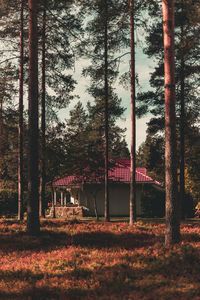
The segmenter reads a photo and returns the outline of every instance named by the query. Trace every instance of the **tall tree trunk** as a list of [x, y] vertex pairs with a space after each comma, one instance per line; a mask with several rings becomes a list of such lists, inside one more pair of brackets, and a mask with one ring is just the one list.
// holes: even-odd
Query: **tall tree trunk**
[[28, 157], [28, 192], [27, 215], [27, 232], [30, 234], [36, 235], [40, 232], [39, 209], [39, 195], [38, 190], [39, 186], [38, 165], [38, 45], [37, 22], [37, 0], [28, 0], [29, 6], [29, 86], [28, 90], [29, 104], [29, 126]]
[[23, 89], [24, 67], [24, 20], [23, 16], [24, 12], [24, 0], [20, 0], [20, 57], [19, 78], [19, 115], [18, 136], [18, 220], [23, 220], [23, 168]]
[[185, 87], [184, 89], [185, 84], [184, 79], [184, 61], [182, 57], [181, 59], [181, 94], [180, 92], [181, 100], [181, 104], [180, 123], [180, 198], [181, 214], [181, 218], [184, 219], [185, 215], [184, 209], [185, 197], [185, 135], [185, 100], [184, 96], [185, 92], [184, 93]]
[[[185, 215], [184, 209], [185, 197], [185, 68], [184, 55], [184, 51], [183, 53], [182, 51], [181, 56], [180, 81], [181, 86], [180, 97], [181, 110], [180, 111], [180, 198], [181, 214], [181, 218], [184, 219]], [[182, 21], [181, 28], [181, 44], [183, 43], [184, 33], [183, 27], [183, 23]], [[182, 5], [183, 7], [183, 3], [182, 1]], [[182, 6], [182, 10], [183, 12], [183, 8]]]
[[45, 84], [46, 78], [45, 74], [46, 64], [46, 48], [45, 50], [46, 42], [46, 9], [45, 5], [46, 1], [44, 1], [43, 21], [42, 40], [42, 88], [41, 92], [42, 96], [41, 111], [41, 155], [40, 166], [41, 170], [40, 185], [40, 216], [46, 217], [45, 216], [45, 210], [44, 206], [45, 200], [45, 193], [46, 173], [45, 155], [46, 149], [45, 130], [46, 130], [45, 125], [45, 99], [46, 89]]
[[108, 147], [109, 143], [108, 134], [109, 129], [108, 122], [108, 40], [107, 33], [108, 35], [107, 20], [108, 9], [107, 4], [107, 0], [105, 0], [105, 18], [104, 47], [104, 54], [105, 68], [104, 72], [105, 72], [104, 78], [105, 96], [105, 217], [105, 222], [106, 222], [110, 221], [109, 210], [109, 189], [108, 168]]
[[3, 178], [3, 91], [1, 96], [0, 94], [0, 186], [1, 186]]
[[175, 72], [174, 49], [174, 0], [162, 0], [163, 20], [163, 27], [164, 49], [164, 62], [165, 84], [165, 174], [166, 196], [166, 223], [165, 244], [172, 244], [180, 241], [180, 219], [177, 186], [177, 164], [176, 141], [176, 127], [175, 104]]
[[131, 168], [130, 189], [130, 218], [129, 222], [131, 226], [135, 220], [136, 222], [136, 180], [135, 176], [136, 170], [136, 129], [135, 108], [135, 104], [136, 100], [135, 93], [135, 40], [134, 33], [135, 29], [134, 18], [134, 0], [130, 0], [130, 22], [131, 44]]

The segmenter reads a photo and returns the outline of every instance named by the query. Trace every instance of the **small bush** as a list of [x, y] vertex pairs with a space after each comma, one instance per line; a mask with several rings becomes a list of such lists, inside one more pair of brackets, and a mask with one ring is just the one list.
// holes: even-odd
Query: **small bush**
[[200, 218], [200, 202], [198, 202], [195, 208], [195, 215], [196, 217]]
[[165, 195], [164, 191], [156, 190], [155, 188], [148, 186], [150, 187], [145, 187], [143, 193], [142, 202], [143, 216], [146, 217], [164, 217], [165, 213]]
[[184, 216], [188, 218], [193, 218], [195, 214], [195, 207], [192, 196], [190, 195], [192, 194], [187, 193], [186, 192], [184, 201], [183, 206], [183, 208]]
[[18, 196], [17, 191], [10, 189], [1, 189], [0, 192], [0, 215], [7, 215], [5, 216], [13, 215], [17, 214], [17, 209]]

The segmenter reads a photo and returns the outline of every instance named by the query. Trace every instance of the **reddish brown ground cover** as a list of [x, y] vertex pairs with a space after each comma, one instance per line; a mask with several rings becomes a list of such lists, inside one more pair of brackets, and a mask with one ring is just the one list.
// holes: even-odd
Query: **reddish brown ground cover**
[[42, 222], [41, 233], [39, 237], [29, 237], [25, 232], [25, 224], [20, 222], [1, 219], [0, 224], [0, 299], [114, 299], [150, 299], [154, 300], [159, 299], [200, 299], [200, 225], [198, 221], [181, 225], [182, 240], [181, 244], [170, 247], [163, 246], [165, 225], [154, 222], [141, 221], [132, 227], [125, 223], [101, 223], [82, 221], [78, 222], [70, 221], [47, 220]]

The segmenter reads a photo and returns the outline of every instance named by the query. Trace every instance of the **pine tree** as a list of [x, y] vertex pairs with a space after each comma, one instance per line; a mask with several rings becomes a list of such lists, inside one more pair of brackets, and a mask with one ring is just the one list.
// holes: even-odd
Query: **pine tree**
[[166, 201], [166, 223], [165, 244], [172, 244], [180, 241], [180, 230], [179, 209], [177, 187], [177, 172], [176, 149], [176, 144], [175, 103], [175, 73], [174, 50], [174, 1], [168, 1], [162, 0], [163, 16], [163, 28], [164, 50], [164, 63], [165, 85], [165, 179]]
[[[195, 38], [198, 34], [199, 12], [199, 1], [184, 1], [180, 0], [175, 2], [175, 34], [176, 78], [176, 100], [178, 147], [178, 156], [179, 158], [178, 167], [180, 171], [180, 195], [182, 210], [182, 217], [184, 217], [185, 187], [184, 178], [186, 154], [185, 143], [186, 135], [188, 131], [187, 126], [192, 126], [197, 122], [199, 115], [197, 108], [198, 98], [197, 86], [199, 85], [199, 50], [199, 39]], [[138, 95], [138, 113], [142, 115], [150, 111], [154, 116], [151, 121], [150, 125], [152, 130], [154, 126], [155, 134], [164, 131], [164, 100], [162, 91], [164, 70], [163, 60], [162, 39], [162, 27], [160, 14], [161, 14], [160, 2], [155, 1], [151, 1], [149, 12], [150, 16], [154, 21], [150, 24], [146, 39], [147, 45], [145, 52], [148, 56], [155, 59], [157, 63], [155, 70], [151, 76], [150, 84], [154, 91], [150, 91]]]
[[[66, 158], [64, 162], [65, 168], [65, 173], [71, 174], [75, 173], [78, 175], [84, 175], [89, 181], [92, 173], [97, 175], [94, 177], [103, 176], [102, 172], [104, 164], [104, 130], [102, 122], [104, 118], [103, 108], [104, 104], [101, 100], [92, 106], [89, 102], [85, 110], [80, 100], [70, 112], [70, 117], [66, 122], [66, 129], [63, 123], [63, 139], [64, 147], [66, 150]], [[123, 130], [114, 125], [113, 121], [109, 122], [110, 126], [109, 135], [110, 142], [109, 155], [112, 158], [129, 157], [129, 153], [126, 142], [123, 135]]]
[[[43, 86], [41, 93], [41, 105], [42, 109], [41, 116], [42, 131], [41, 158], [45, 157], [44, 152], [44, 142], [45, 132], [44, 134], [45, 119], [49, 122], [57, 120], [57, 113], [60, 108], [65, 108], [73, 97], [71, 94], [75, 86], [75, 82], [67, 70], [73, 67], [75, 55], [74, 41], [79, 39], [80, 30], [81, 28], [80, 23], [72, 10], [73, 1], [60, 1], [59, 4], [53, 0], [46, 0], [46, 4], [43, 0], [38, 3], [38, 28], [39, 48], [45, 48], [45, 51], [39, 51], [39, 61], [43, 67], [40, 75], [40, 69], [39, 72], [39, 79], [42, 77], [41, 81]], [[18, 51], [19, 46], [18, 42], [19, 30], [18, 22], [19, 24], [20, 15], [19, 4], [14, 1], [9, 3], [3, 1], [3, 10], [2, 14], [5, 20], [9, 18], [9, 22], [5, 22], [1, 35], [5, 45], [9, 46], [9, 52], [1, 51], [7, 58], [7, 53], [10, 53], [7, 59], [14, 62], [12, 63], [17, 65]], [[24, 2], [24, 83], [27, 84], [27, 62], [28, 58], [27, 29], [26, 22], [28, 13], [27, 4]], [[43, 179], [41, 183], [42, 198], [44, 199], [45, 175], [45, 162], [43, 158], [41, 165], [41, 171]], [[45, 35], [45, 43], [43, 43], [44, 14], [46, 14], [45, 19], [46, 34]], [[47, 114], [44, 116], [45, 109]], [[46, 106], [44, 110], [44, 101]], [[54, 23], [54, 27], [50, 25]], [[45, 62], [44, 55], [46, 59]], [[46, 97], [44, 98], [44, 93]]]
[[[41, 82], [42, 86], [41, 93], [41, 149], [40, 168], [41, 172], [40, 181], [40, 215], [44, 215], [44, 211], [43, 204], [45, 200], [45, 174], [46, 170], [45, 163], [45, 129], [50, 121], [57, 119], [57, 110], [64, 108], [68, 105], [69, 101], [73, 99], [71, 92], [73, 92], [75, 86], [75, 82], [70, 74], [68, 74], [67, 70], [72, 68], [75, 60], [75, 55], [74, 40], [78, 41], [81, 30], [81, 24], [77, 19], [72, 10], [73, 0], [66, 3], [66, 1], [60, 1], [58, 6], [57, 1], [51, 0], [46, 0], [41, 3], [43, 17], [40, 22], [41, 24], [41, 45], [42, 49], [41, 66]], [[53, 21], [54, 26], [50, 28], [50, 26]]]
[[38, 191], [39, 187], [38, 166], [38, 43], [37, 20], [37, 0], [29, 0], [29, 65], [29, 125], [29, 135], [28, 146], [29, 150], [28, 155], [28, 192], [27, 215], [27, 231], [29, 234], [36, 235], [40, 232], [39, 209], [39, 198]]
[[[70, 71], [74, 66], [76, 51], [75, 42], [79, 42], [81, 31], [81, 24], [73, 10], [73, 0], [67, 1], [62, 1], [48, 0], [44, 1], [42, 0], [41, 7], [41, 16], [39, 19], [39, 45], [42, 49], [44, 47], [43, 40], [44, 35], [42, 35], [44, 27], [44, 12], [45, 14], [45, 25], [46, 29], [45, 40], [45, 81], [46, 89], [45, 87], [46, 94], [45, 98], [46, 106], [46, 122], [57, 120], [57, 112], [61, 109], [66, 108], [73, 97], [72, 93], [74, 90], [76, 83]], [[39, 63], [42, 63], [42, 59], [43, 55], [39, 55]]]
[[18, 137], [18, 219], [21, 220], [23, 219], [23, 193], [24, 189], [23, 180], [23, 131], [23, 97], [24, 65], [24, 1], [20, 0], [20, 6], [21, 10], [20, 17], [20, 58], [19, 79], [19, 116]]
[[80, 100], [70, 112], [70, 117], [66, 123], [66, 127], [64, 136], [64, 140], [66, 151], [66, 164], [65, 162], [66, 167], [65, 172], [72, 173], [76, 172], [78, 175], [82, 175], [85, 169], [89, 167], [88, 154], [89, 141], [88, 120], [88, 115], [83, 106]]
[[129, 222], [131, 226], [135, 220], [136, 222], [136, 181], [135, 177], [136, 167], [136, 113], [135, 109], [136, 105], [135, 79], [135, 19], [134, 17], [135, 13], [134, 0], [130, 0], [130, 21], [131, 43], [131, 169], [130, 190], [130, 218]]
[[3, 181], [6, 176], [6, 168], [5, 157], [4, 157], [6, 150], [6, 134], [4, 131], [4, 120], [7, 109], [12, 108], [13, 108], [12, 97], [15, 95], [16, 91], [14, 86], [12, 82], [12, 78], [14, 78], [14, 70], [9, 62], [4, 67], [0, 67], [1, 78], [0, 79], [0, 185], [2, 185]]
[[153, 135], [149, 132], [147, 130], [147, 134], [145, 142], [142, 143], [139, 148], [137, 152], [136, 158], [136, 162], [138, 167], [144, 167], [144, 165], [147, 169], [148, 175], [153, 178], [164, 184], [165, 178], [163, 170], [164, 170], [164, 137], [163, 137], [159, 135]]
[[41, 84], [41, 135], [41, 146], [40, 165], [41, 171], [40, 180], [40, 216], [46, 217], [45, 216], [44, 203], [45, 199], [45, 195], [46, 173], [46, 162], [45, 158], [46, 150], [46, 141], [45, 137], [46, 127], [46, 1], [44, 1], [43, 8], [43, 17], [42, 38], [42, 57]]
[[[73, 99], [72, 93], [76, 84], [68, 70], [73, 69], [76, 52], [75, 42], [80, 41], [81, 24], [73, 10], [73, 0], [67, 1], [59, 1], [59, 3], [54, 0], [46, 0], [45, 9], [46, 7], [46, 67], [46, 102], [47, 118], [48, 120], [57, 119], [57, 113], [59, 109], [66, 108], [69, 103], [69, 101]], [[19, 5], [16, 4], [16, 1], [2, 1], [2, 15], [4, 16], [4, 20], [0, 37], [3, 41], [3, 43], [7, 49], [2, 49], [0, 52], [4, 57], [15, 64], [19, 56], [18, 50], [19, 48], [19, 25], [20, 14]], [[41, 0], [38, 5], [38, 29], [39, 49], [42, 48], [43, 9], [45, 1]], [[28, 59], [28, 41], [27, 39], [28, 33], [27, 23], [28, 13], [27, 5], [25, 1], [24, 6], [24, 59], [24, 64]], [[27, 82], [27, 68], [25, 63], [25, 82]], [[42, 58], [41, 52], [39, 51], [39, 63], [41, 62]]]
[[91, 59], [91, 65], [83, 71], [85, 76], [90, 76], [91, 82], [89, 93], [94, 97], [96, 104], [101, 101], [105, 103], [103, 108], [104, 116], [101, 125], [104, 124], [104, 134], [103, 132], [105, 143], [104, 165], [105, 171], [105, 221], [109, 221], [109, 187], [108, 178], [109, 160], [108, 156], [110, 144], [109, 136], [110, 120], [113, 113], [109, 108], [109, 102], [112, 102], [114, 97], [113, 92], [112, 85], [118, 74], [118, 61], [115, 56], [116, 52], [121, 51], [123, 46], [128, 44], [127, 31], [128, 28], [126, 23], [122, 22], [122, 18], [127, 5], [122, 1], [106, 1], [108, 0], [101, 1], [98, 0], [94, 1], [81, 1], [81, 3], [86, 12], [93, 16], [87, 23], [86, 27], [86, 31], [88, 38], [85, 43], [87, 46], [87, 52], [89, 55], [85, 54]]

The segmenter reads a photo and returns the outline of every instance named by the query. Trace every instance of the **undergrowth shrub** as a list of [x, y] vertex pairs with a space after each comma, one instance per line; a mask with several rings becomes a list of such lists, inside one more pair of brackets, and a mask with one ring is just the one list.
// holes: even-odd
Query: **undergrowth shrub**
[[17, 202], [18, 196], [17, 191], [10, 189], [0, 189], [0, 213], [1, 217], [3, 215], [9, 216], [10, 214], [11, 216], [17, 214]]

